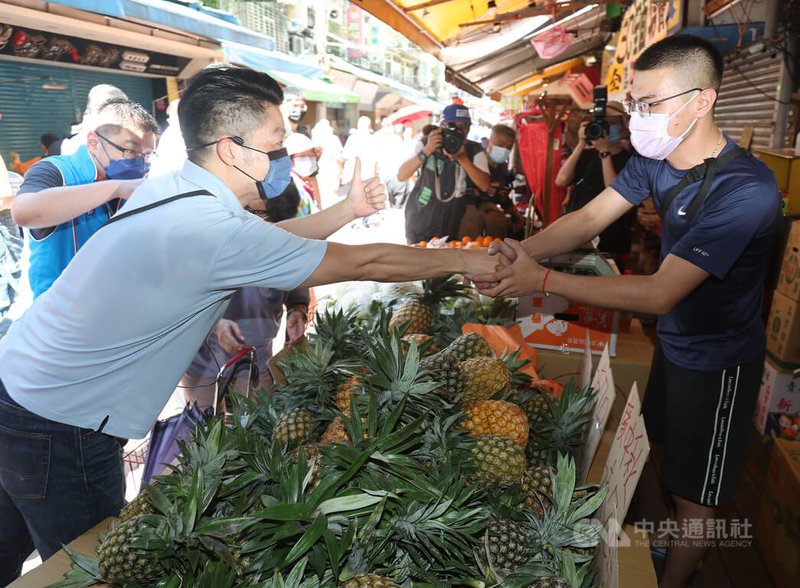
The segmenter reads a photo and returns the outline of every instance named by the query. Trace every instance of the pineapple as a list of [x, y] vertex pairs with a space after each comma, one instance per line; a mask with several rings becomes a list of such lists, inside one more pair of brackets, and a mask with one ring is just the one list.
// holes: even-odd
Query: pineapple
[[135, 583], [142, 586], [153, 586], [163, 576], [164, 571], [159, 562], [152, 559], [152, 554], [137, 553], [133, 551], [130, 545], [132, 541], [143, 527], [142, 516], [136, 516], [119, 524], [112, 529], [98, 548], [98, 561], [100, 574], [106, 582], [116, 584]]
[[525, 525], [510, 520], [497, 520], [491, 522], [487, 527], [484, 539], [485, 553], [481, 553], [482, 558], [492, 569], [514, 569], [528, 562], [533, 556]]
[[362, 374], [351, 375], [338, 386], [336, 396], [336, 404], [338, 411], [346, 415], [350, 415], [350, 399], [355, 393], [356, 397], [362, 390], [363, 382], [363, 371]]
[[491, 349], [486, 341], [480, 334], [471, 332], [460, 336], [454, 340], [445, 348], [445, 352], [454, 355], [461, 361], [477, 357], [491, 357], [492, 353]]
[[546, 464], [552, 466], [560, 452], [574, 458], [582, 445], [591, 420], [597, 392], [589, 386], [579, 389], [572, 378], [565, 387], [560, 398], [556, 399], [549, 395], [544, 395], [544, 400], [536, 401], [549, 407], [539, 416], [533, 416], [534, 412], [529, 412], [530, 433], [528, 446], [526, 452], [531, 465]]
[[273, 440], [278, 440], [284, 445], [294, 442], [301, 442], [307, 439], [316, 421], [312, 412], [305, 408], [300, 407], [284, 411], [278, 418], [273, 429]]
[[361, 573], [342, 583], [340, 588], [402, 588], [402, 586], [394, 581], [390, 578], [376, 574], [366, 573]]
[[545, 393], [537, 393], [524, 403], [523, 407], [528, 415], [529, 423], [531, 427], [535, 427], [547, 420], [552, 420], [552, 414], [551, 407], [549, 399], [551, 397]]
[[307, 462], [308, 470], [310, 474], [308, 482], [308, 490], [313, 490], [320, 483], [319, 471], [321, 467], [321, 455], [320, 451], [321, 443], [309, 443], [298, 447], [291, 451], [289, 455], [293, 462], [298, 462], [300, 449], [302, 447]]
[[550, 507], [551, 503], [549, 499], [551, 492], [552, 485], [551, 474], [551, 469], [546, 466], [538, 466], [533, 468], [526, 470], [521, 481], [521, 487], [524, 497], [523, 502], [519, 505], [523, 508], [534, 512], [538, 518], [542, 518], [544, 514], [544, 510]]
[[347, 430], [341, 417], [336, 417], [330, 424], [320, 439], [320, 445], [326, 445], [336, 443], [351, 443], [351, 438]]
[[466, 418], [461, 425], [464, 430], [473, 435], [497, 435], [511, 439], [518, 443], [523, 449], [527, 446], [529, 426], [527, 416], [522, 408], [515, 404], [509, 402], [497, 400], [479, 400], [467, 403], [464, 407]]
[[461, 367], [464, 378], [464, 387], [461, 401], [465, 403], [476, 400], [487, 400], [499, 392], [510, 387], [511, 377], [504, 361], [498, 358], [478, 357], [461, 362]]
[[429, 335], [416, 333], [405, 335], [400, 339], [404, 342], [404, 350], [407, 350], [411, 343], [416, 343], [420, 351], [420, 356], [429, 356], [439, 351], [435, 340]]
[[405, 334], [427, 334], [431, 326], [438, 303], [446, 298], [464, 295], [464, 286], [457, 280], [447, 276], [446, 278], [437, 278], [423, 281], [423, 292], [405, 300], [393, 312], [389, 325], [389, 329], [398, 328], [409, 322]]
[[461, 393], [464, 387], [464, 379], [461, 366], [461, 362], [454, 356], [444, 352], [440, 352], [421, 360], [419, 364], [420, 370], [426, 372], [435, 380], [441, 383], [441, 388], [447, 396], [454, 397]]
[[156, 512], [146, 491], [143, 490], [130, 502], [123, 507], [119, 516], [119, 521], [123, 522], [138, 516], [146, 514], [155, 514]]
[[502, 487], [507, 487], [519, 482], [525, 470], [525, 457], [524, 452], [516, 441], [495, 435], [477, 435], [476, 444], [472, 450], [473, 460], [476, 464], [478, 477], [489, 485], [496, 484]]

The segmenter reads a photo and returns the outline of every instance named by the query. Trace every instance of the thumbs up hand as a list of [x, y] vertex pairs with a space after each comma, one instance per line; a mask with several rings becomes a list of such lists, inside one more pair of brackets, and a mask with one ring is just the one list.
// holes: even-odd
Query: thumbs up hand
[[354, 168], [354, 173], [346, 201], [352, 212], [354, 218], [358, 218], [368, 216], [377, 212], [385, 208], [387, 197], [386, 187], [377, 175], [366, 179], [362, 179], [360, 158], [356, 158]]

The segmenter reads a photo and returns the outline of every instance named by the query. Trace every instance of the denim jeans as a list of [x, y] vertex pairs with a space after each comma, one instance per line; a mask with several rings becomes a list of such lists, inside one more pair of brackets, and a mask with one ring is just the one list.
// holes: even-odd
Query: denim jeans
[[11, 399], [0, 380], [0, 587], [5, 586], [19, 576], [22, 564], [35, 548], [43, 559], [47, 559], [67, 543], [108, 517], [118, 515], [124, 503], [125, 480], [122, 459], [122, 440], [102, 433], [63, 424], [40, 417], [21, 407]]

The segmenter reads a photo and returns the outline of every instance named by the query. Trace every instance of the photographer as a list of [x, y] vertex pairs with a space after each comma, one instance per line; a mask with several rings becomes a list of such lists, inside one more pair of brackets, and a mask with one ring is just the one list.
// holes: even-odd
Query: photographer
[[490, 176], [490, 185], [487, 191], [482, 191], [477, 195], [475, 207], [479, 214], [474, 217], [468, 213], [471, 207], [469, 205], [459, 228], [459, 237], [469, 236], [474, 237], [485, 235], [502, 238], [509, 236], [518, 236], [519, 230], [523, 228], [524, 220], [516, 209], [510, 195], [515, 174], [509, 168], [508, 161], [516, 140], [516, 133], [512, 127], [498, 123], [492, 129], [485, 152], [476, 158], [475, 162], [479, 167], [486, 160]]
[[468, 205], [472, 205], [468, 216], [479, 215], [475, 207], [475, 188], [484, 191], [488, 190], [490, 183], [488, 166], [480, 144], [466, 139], [471, 123], [468, 108], [453, 103], [444, 109], [440, 128], [435, 129], [415, 146], [415, 155], [400, 166], [397, 176], [401, 182], [411, 178], [415, 171], [420, 170], [420, 174], [408, 199], [405, 210], [407, 240], [412, 243], [446, 235], [453, 239], [457, 237], [460, 223]]
[[[629, 136], [623, 108], [618, 102], [613, 101], [606, 104], [604, 100], [601, 104], [603, 111], [598, 118], [596, 111], [591, 120], [587, 120], [582, 123], [578, 132], [579, 140], [574, 150], [561, 167], [555, 181], [558, 187], [571, 187], [562, 204], [567, 213], [578, 210], [587, 204], [613, 182], [630, 157], [630, 153], [620, 144], [620, 140]], [[631, 241], [630, 233], [635, 219], [635, 208], [613, 223], [600, 234], [599, 249], [612, 254], [619, 259], [630, 253]], [[590, 138], [586, 139], [588, 126]]]

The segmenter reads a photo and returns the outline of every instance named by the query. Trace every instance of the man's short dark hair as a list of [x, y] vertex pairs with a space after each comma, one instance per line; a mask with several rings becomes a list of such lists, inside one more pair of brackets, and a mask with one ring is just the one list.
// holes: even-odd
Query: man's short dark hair
[[46, 133], [41, 136], [41, 144], [47, 147], [56, 142], [60, 140], [60, 138], [57, 134], [53, 133]]
[[675, 35], [664, 39], [648, 47], [637, 59], [634, 64], [634, 71], [646, 71], [664, 68], [668, 68], [674, 70], [676, 80], [685, 81], [688, 89], [692, 87], [698, 87], [704, 89], [711, 88], [718, 92], [721, 84], [724, 66], [722, 56], [712, 43], [705, 39], [690, 35]]
[[514, 129], [507, 125], [501, 124], [497, 124], [492, 127], [492, 132], [510, 139], [514, 142], [516, 139], [516, 133]]
[[92, 120], [96, 124], [94, 130], [102, 134], [116, 134], [120, 127], [137, 130], [142, 133], [150, 132], [157, 134], [161, 131], [154, 117], [139, 104], [128, 99], [111, 99], [102, 104], [99, 108], [96, 115]]
[[293, 100], [305, 100], [305, 94], [303, 90], [297, 87], [291, 86], [285, 86], [283, 90], [284, 101]]
[[202, 159], [202, 151], [199, 147], [225, 137], [239, 136], [245, 139], [264, 124], [263, 117], [267, 103], [279, 106], [283, 101], [283, 93], [275, 80], [266, 74], [248, 69], [229, 66], [205, 68], [191, 79], [181, 98], [178, 110], [179, 123], [190, 160], [195, 161]]

